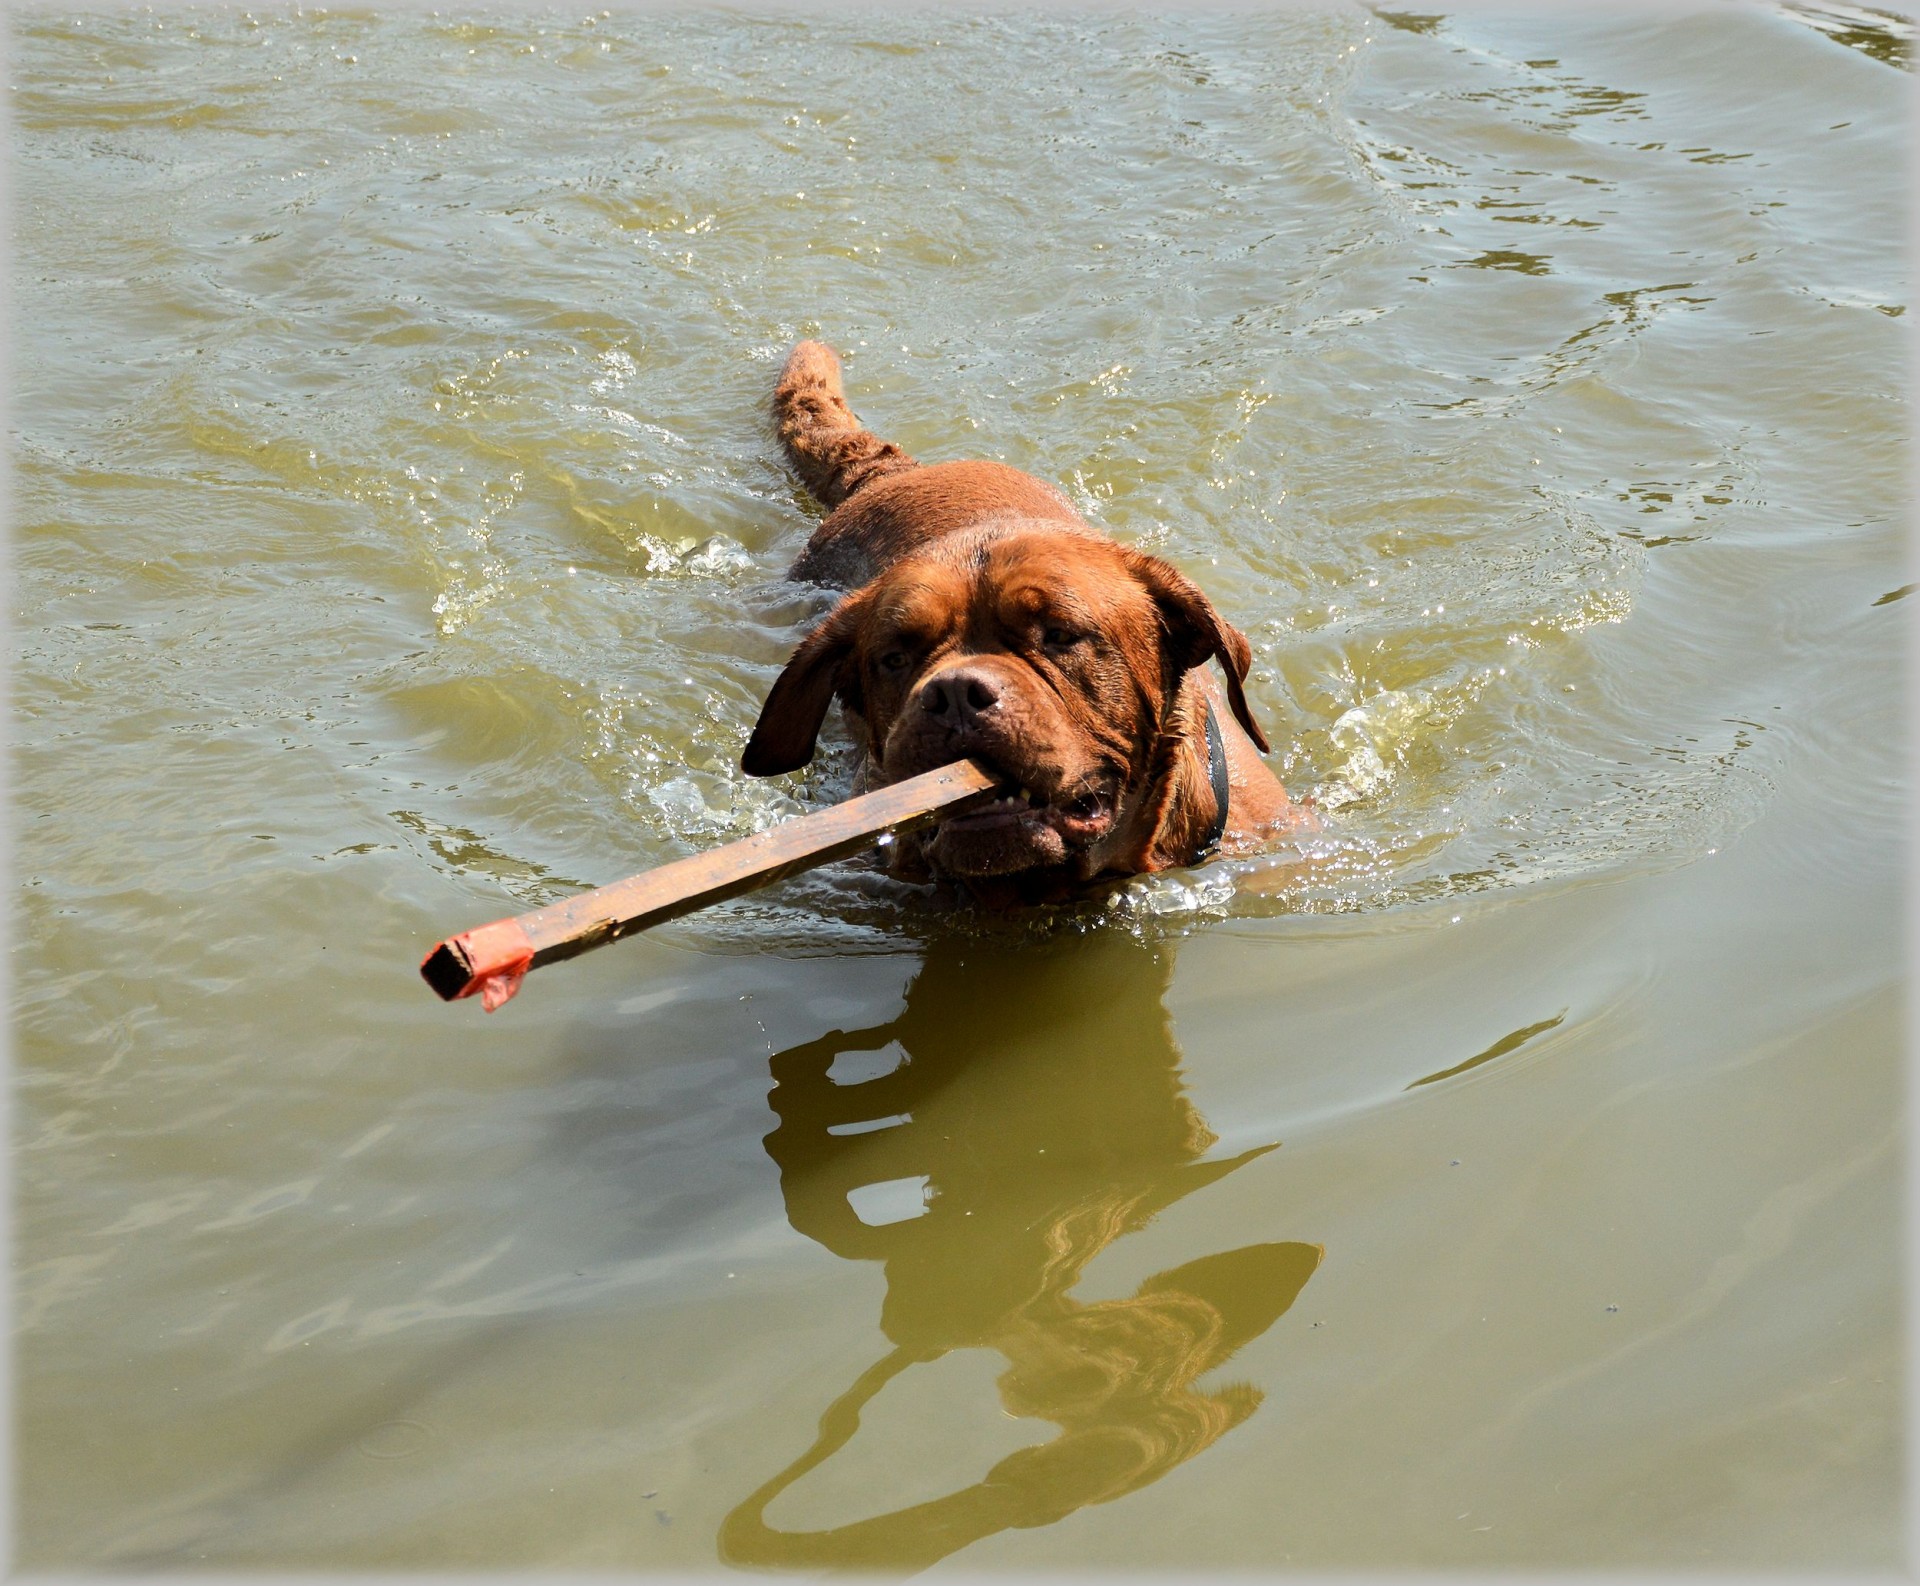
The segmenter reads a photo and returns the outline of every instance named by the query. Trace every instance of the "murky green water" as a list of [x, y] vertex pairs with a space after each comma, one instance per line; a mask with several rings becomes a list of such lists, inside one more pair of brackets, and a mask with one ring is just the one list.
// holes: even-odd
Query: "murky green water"
[[[1901, 1221], [1908, 319], [1906, 26], [1877, 14], [1750, 9], [1509, 19], [1336, 11], [1143, 18], [30, 10], [13, 16], [16, 1531], [26, 1566], [1089, 1567], [1891, 1565], [1901, 1556]], [[840, 346], [861, 414], [922, 458], [989, 455], [1062, 482], [1092, 520], [1190, 570], [1257, 646], [1250, 692], [1287, 781], [1333, 813], [1301, 848], [1142, 882], [1076, 912], [996, 928], [854, 871], [818, 875], [539, 975], [500, 1015], [434, 1002], [413, 967], [437, 937], [740, 835], [845, 789], [844, 747], [800, 778], [753, 784], [735, 766], [760, 696], [821, 600], [779, 579], [818, 514], [782, 469], [763, 412], [777, 360], [807, 333]]]

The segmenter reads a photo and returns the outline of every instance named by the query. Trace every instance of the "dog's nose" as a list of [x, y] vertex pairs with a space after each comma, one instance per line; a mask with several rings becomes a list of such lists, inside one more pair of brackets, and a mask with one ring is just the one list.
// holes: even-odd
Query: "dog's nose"
[[956, 727], [970, 724], [979, 717], [999, 707], [1001, 700], [1000, 688], [989, 674], [968, 667], [941, 672], [922, 685], [919, 695], [919, 708], [928, 715], [944, 719], [947, 725]]

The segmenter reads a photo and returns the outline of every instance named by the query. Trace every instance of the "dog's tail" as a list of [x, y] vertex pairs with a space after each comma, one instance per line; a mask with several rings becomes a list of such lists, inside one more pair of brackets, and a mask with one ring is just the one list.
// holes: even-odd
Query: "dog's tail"
[[788, 356], [775, 391], [772, 405], [778, 436], [795, 470], [811, 493], [830, 510], [880, 477], [919, 466], [915, 459], [862, 426], [843, 396], [839, 361], [833, 351], [821, 342], [808, 340], [799, 342]]

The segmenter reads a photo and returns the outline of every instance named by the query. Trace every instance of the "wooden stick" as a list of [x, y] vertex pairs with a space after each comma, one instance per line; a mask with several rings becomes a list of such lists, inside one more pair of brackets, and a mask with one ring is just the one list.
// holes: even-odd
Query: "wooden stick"
[[530, 969], [573, 956], [670, 919], [854, 853], [885, 834], [904, 834], [984, 802], [1003, 790], [1004, 781], [973, 760], [962, 760], [774, 827], [707, 853], [691, 856], [523, 915], [474, 928], [438, 943], [421, 962], [420, 973], [437, 994], [449, 1001], [479, 993], [489, 1013], [511, 998]]

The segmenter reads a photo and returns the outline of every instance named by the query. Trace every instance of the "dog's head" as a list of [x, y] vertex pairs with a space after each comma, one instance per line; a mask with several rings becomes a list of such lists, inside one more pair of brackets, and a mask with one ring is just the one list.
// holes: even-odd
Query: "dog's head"
[[1181, 742], [1170, 718], [1182, 678], [1213, 656], [1221, 659], [1233, 714], [1263, 751], [1267, 747], [1241, 692], [1251, 656], [1247, 641], [1186, 577], [1161, 560], [1088, 534], [1035, 525], [948, 535], [895, 564], [843, 600], [797, 649], [773, 687], [743, 757], [743, 769], [756, 777], [790, 771], [810, 761], [825, 713], [836, 695], [865, 731], [877, 783], [891, 783], [969, 755], [1004, 773], [1017, 790], [991, 805], [942, 821], [896, 865], [964, 878], [1053, 870], [1084, 881], [1142, 847], [1142, 826], [1157, 817]]

